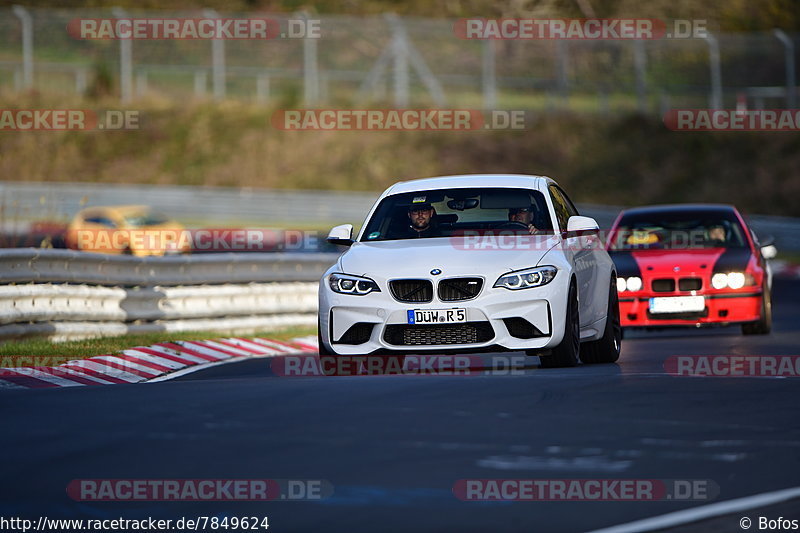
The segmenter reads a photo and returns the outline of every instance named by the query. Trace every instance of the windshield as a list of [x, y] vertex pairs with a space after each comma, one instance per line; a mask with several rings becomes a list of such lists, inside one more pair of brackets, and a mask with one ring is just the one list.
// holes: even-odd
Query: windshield
[[741, 225], [733, 213], [714, 211], [676, 211], [672, 212], [642, 213], [625, 215], [620, 221], [611, 246], [611, 250], [672, 249], [737, 248], [746, 247], [746, 242]]
[[458, 188], [422, 191], [392, 195], [383, 199], [369, 221], [362, 235], [362, 241], [373, 241], [454, 236], [468, 230], [490, 231], [497, 230], [525, 233], [536, 231], [552, 231], [553, 227], [544, 197], [540, 192], [527, 189], [505, 188]]
[[139, 211], [124, 215], [124, 217], [127, 224], [134, 227], [144, 227], [164, 224], [168, 222], [169, 218], [159, 213], [150, 211]]

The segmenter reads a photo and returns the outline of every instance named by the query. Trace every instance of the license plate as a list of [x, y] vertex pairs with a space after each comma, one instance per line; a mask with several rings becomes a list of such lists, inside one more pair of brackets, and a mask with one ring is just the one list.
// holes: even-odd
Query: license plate
[[435, 310], [426, 309], [422, 310], [407, 310], [408, 324], [425, 324], [448, 323], [457, 323], [466, 322], [466, 309], [460, 308], [453, 308], [455, 309]]
[[693, 312], [702, 312], [705, 308], [705, 300], [703, 296], [685, 296], [681, 297], [655, 297], [650, 299], [649, 304], [649, 309], [651, 313], [670, 313]]

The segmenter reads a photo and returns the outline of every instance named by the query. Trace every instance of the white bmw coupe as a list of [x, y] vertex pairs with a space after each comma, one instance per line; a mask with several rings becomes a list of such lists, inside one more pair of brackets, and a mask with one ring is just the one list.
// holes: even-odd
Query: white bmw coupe
[[414, 180], [394, 184], [379, 197], [355, 239], [352, 224], [333, 227], [327, 241], [350, 247], [321, 278], [319, 294], [319, 347], [321, 355], [363, 355], [375, 353], [459, 353], [479, 351], [520, 351], [539, 356], [543, 367], [565, 367], [583, 363], [607, 363], [616, 361], [620, 353], [621, 335], [615, 266], [599, 240], [597, 221], [580, 215], [564, 191], [551, 178], [525, 175], [465, 175]]

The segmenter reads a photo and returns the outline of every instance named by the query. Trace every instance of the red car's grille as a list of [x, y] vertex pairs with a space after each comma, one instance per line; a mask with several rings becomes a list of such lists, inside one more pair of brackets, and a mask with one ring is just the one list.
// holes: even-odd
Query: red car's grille
[[702, 278], [683, 278], [678, 281], [679, 291], [694, 291], [702, 289]]
[[[679, 291], [685, 292], [701, 290], [703, 286], [702, 279], [694, 277], [677, 279], [677, 286]], [[676, 280], [671, 278], [660, 278], [652, 280], [651, 287], [653, 292], [675, 292], [676, 288]]]
[[664, 279], [654, 279], [651, 284], [653, 292], [674, 292], [675, 288], [675, 279]]

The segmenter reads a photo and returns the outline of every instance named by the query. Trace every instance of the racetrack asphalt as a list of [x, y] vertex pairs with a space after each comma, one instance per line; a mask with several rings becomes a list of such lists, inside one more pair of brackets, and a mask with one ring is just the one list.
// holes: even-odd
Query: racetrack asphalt
[[[800, 485], [800, 378], [674, 376], [665, 372], [665, 360], [674, 355], [742, 355], [779, 356], [800, 355], [800, 280], [775, 280], [773, 334], [743, 338], [735, 328], [628, 333], [618, 364], [542, 370], [532, 356], [516, 373], [457, 376], [418, 375], [281, 378], [270, 371], [270, 358], [218, 366], [161, 383], [31, 390], [0, 390], [0, 416], [5, 460], [0, 475], [0, 517], [99, 518], [269, 516], [270, 531], [587, 531], [711, 503], [707, 501], [633, 501], [477, 502], [457, 500], [452, 489], [460, 479], [660, 479], [708, 480], [720, 488], [717, 502]], [[132, 479], [324, 479], [334, 487], [332, 497], [317, 501], [223, 502], [84, 502], [71, 499], [65, 489], [73, 479]], [[713, 520], [713, 531], [741, 531], [738, 513]], [[785, 518], [800, 519], [800, 503], [796, 500], [776, 506]]]

